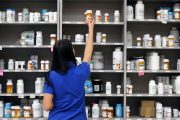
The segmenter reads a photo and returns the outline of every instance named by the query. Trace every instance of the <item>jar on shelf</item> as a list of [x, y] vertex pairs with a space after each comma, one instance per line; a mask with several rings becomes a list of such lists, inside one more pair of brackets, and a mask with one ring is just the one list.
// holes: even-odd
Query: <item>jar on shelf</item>
[[50, 45], [52, 45], [53, 46], [57, 40], [56, 34], [50, 34]]
[[137, 45], [138, 47], [142, 46], [141, 41], [141, 37], [137, 37]]
[[108, 113], [107, 115], [108, 110], [107, 112], [108, 108], [106, 107], [101, 107], [101, 112], [102, 118], [107, 118], [108, 116], [107, 117]]
[[104, 68], [104, 57], [102, 52], [94, 52], [94, 54], [92, 58], [94, 63], [93, 65], [93, 69], [96, 70], [103, 70]]
[[49, 70], [50, 68], [50, 64], [49, 66], [50, 63], [48, 59], [46, 62], [45, 60], [45, 70]]
[[157, 13], [157, 19], [160, 20], [161, 20], [161, 10], [158, 10]]
[[180, 68], [180, 59], [178, 59], [177, 64], [177, 69], [179, 72]]
[[115, 10], [114, 13], [114, 22], [120, 22], [120, 14], [119, 10]]
[[130, 107], [128, 106], [126, 106], [126, 117], [129, 118], [130, 118]]
[[92, 10], [88, 10], [84, 13], [85, 17], [85, 22], [88, 22], [89, 18], [92, 18], [93, 17], [93, 13]]
[[131, 62], [129, 61], [127, 61], [127, 70], [131, 70]]
[[97, 23], [101, 22], [101, 11], [100, 10], [96, 10], [95, 17], [95, 22]]
[[21, 110], [20, 106], [14, 106], [15, 114], [15, 118], [20, 118]]
[[45, 70], [45, 61], [43, 59], [41, 62], [41, 70]]
[[15, 118], [15, 106], [11, 106], [11, 117], [14, 118]]
[[162, 45], [161, 44], [162, 42], [161, 35], [155, 35], [154, 42], [154, 46], [157, 47], [161, 47]]
[[107, 34], [102, 34], [102, 42], [105, 43], [106, 43], [107, 39]]
[[11, 79], [9, 79], [7, 80], [6, 89], [6, 93], [8, 94], [12, 94], [13, 92], [13, 83]]
[[151, 37], [150, 36], [147, 42], [148, 45], [146, 46], [151, 47], [153, 46], [153, 38]]
[[169, 35], [168, 38], [168, 47], [174, 47], [174, 36], [173, 35]]
[[117, 94], [121, 94], [121, 85], [117, 85]]
[[144, 59], [139, 59], [137, 63], [137, 70], [144, 70], [145, 68], [145, 63]]
[[96, 35], [96, 41], [97, 43], [101, 43], [102, 39], [102, 33], [101, 32], [97, 32]]
[[5, 64], [3, 59], [0, 59], [0, 69], [2, 69], [2, 71], [5, 67], [4, 68]]
[[109, 22], [109, 14], [107, 13], [104, 14], [105, 20], [105, 22]]
[[29, 60], [28, 63], [28, 70], [33, 70], [33, 64], [31, 60]]
[[165, 35], [163, 38], [162, 36], [162, 47], [167, 47], [168, 45], [168, 39]]
[[93, 93], [102, 93], [103, 91], [103, 84], [101, 80], [100, 79], [97, 79], [93, 80]]
[[108, 111], [107, 115], [108, 113], [107, 117], [108, 116], [107, 118], [112, 119], [113, 117], [113, 112], [114, 114], [113, 109], [113, 107], [108, 107], [108, 108], [107, 112]]
[[18, 22], [22, 22], [23, 20], [23, 15], [20, 11], [18, 14]]
[[8, 70], [14, 70], [14, 65], [15, 67], [14, 63], [14, 60], [13, 59], [9, 59], [8, 64]]
[[174, 5], [174, 16], [175, 20], [180, 20], [180, 7], [175, 7]]
[[30, 106], [24, 106], [23, 109], [24, 109], [23, 116], [24, 114], [24, 118], [31, 118], [32, 116], [32, 110]]
[[4, 117], [6, 118], [10, 118], [11, 116], [11, 103], [5, 103], [4, 110]]
[[170, 65], [169, 60], [170, 59], [164, 59], [163, 62], [163, 70], [169, 70], [169, 65], [170, 67], [169, 63]]

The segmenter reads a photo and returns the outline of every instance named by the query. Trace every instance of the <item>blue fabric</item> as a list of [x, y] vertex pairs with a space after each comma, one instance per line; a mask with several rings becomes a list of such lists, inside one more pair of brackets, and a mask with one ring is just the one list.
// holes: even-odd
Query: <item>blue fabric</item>
[[48, 120], [87, 120], [86, 116], [85, 107], [85, 95], [84, 86], [85, 80], [87, 80], [89, 78], [90, 74], [90, 67], [88, 63], [86, 62], [84, 62], [78, 66], [74, 65], [71, 61], [70, 63], [68, 63], [69, 68], [68, 72], [64, 75], [59, 73], [56, 71], [51, 71], [49, 75], [50, 83], [51, 81], [52, 85], [49, 85], [46, 83], [45, 82], [44, 93], [46, 93], [54, 95], [54, 99], [53, 100], [54, 104], [54, 108], [50, 111]]

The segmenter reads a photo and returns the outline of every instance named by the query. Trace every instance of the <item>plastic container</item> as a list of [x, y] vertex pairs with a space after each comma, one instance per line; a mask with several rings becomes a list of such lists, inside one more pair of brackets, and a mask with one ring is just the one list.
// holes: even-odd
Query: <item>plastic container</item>
[[26, 8], [24, 8], [22, 13], [23, 15], [23, 20], [24, 22], [28, 22], [29, 20], [29, 10]]
[[49, 70], [50, 68], [50, 64], [49, 60], [46, 60], [45, 63], [45, 70]]
[[102, 52], [94, 52], [94, 54], [92, 58], [94, 63], [93, 65], [93, 69], [96, 70], [103, 70], [104, 68], [104, 57]]
[[141, 37], [137, 37], [137, 45], [138, 47], [142, 46], [142, 44]]
[[174, 81], [175, 92], [176, 94], [180, 94], [180, 76], [177, 76], [175, 80]]
[[93, 93], [102, 93], [103, 91], [103, 84], [101, 80], [99, 79], [95, 79], [93, 82]]
[[19, 79], [21, 80], [17, 80], [17, 85], [16, 89], [18, 90], [16, 90], [18, 94], [23, 94], [24, 92], [24, 84], [23, 80]]
[[149, 94], [156, 94], [156, 84], [154, 80], [150, 80], [152, 81], [149, 81]]
[[129, 32], [128, 30], [127, 35], [127, 46], [133, 46], [133, 36], [130, 30]]
[[174, 37], [174, 45], [175, 47], [179, 47], [179, 32], [176, 27], [172, 27], [172, 29], [170, 31], [170, 35], [173, 35]]
[[142, 1], [140, 0], [138, 0], [136, 5], [135, 8], [135, 19], [140, 20], [144, 20], [144, 5]]
[[169, 35], [168, 38], [168, 47], [174, 47], [174, 43], [175, 39], [173, 35]]
[[33, 100], [32, 108], [33, 116], [34, 118], [38, 118], [42, 117], [42, 105], [40, 104], [38, 99], [34, 99], [36, 100]]
[[20, 11], [18, 14], [18, 22], [22, 22], [23, 20], [23, 15]]
[[13, 59], [9, 59], [8, 64], [8, 70], [14, 70], [14, 60]]
[[120, 47], [115, 48], [115, 51], [113, 51], [113, 70], [122, 70], [123, 68], [123, 52], [122, 52]]
[[88, 10], [84, 13], [85, 15], [85, 21], [86, 23], [89, 19], [89, 18], [93, 17], [93, 13], [92, 10]]
[[35, 82], [35, 93], [38, 94], [42, 93], [43, 91], [43, 87], [41, 78], [38, 77]]
[[163, 62], [163, 70], [169, 70], [170, 68], [169, 69], [170, 66], [169, 59], [164, 59]]
[[95, 17], [95, 22], [97, 23], [101, 22], [101, 11], [100, 10], [96, 10]]
[[128, 5], [127, 8], [127, 20], [129, 21], [134, 19], [134, 15], [133, 6]]
[[114, 22], [118, 22], [116, 23], [120, 22], [120, 14], [119, 10], [115, 10], [114, 13]]
[[96, 41], [97, 43], [101, 43], [102, 41], [102, 33], [101, 32], [97, 32], [96, 35]]
[[180, 59], [178, 59], [177, 64], [177, 69], [179, 72], [180, 68]]
[[21, 110], [20, 106], [14, 106], [15, 114], [15, 118], [20, 118], [21, 114]]
[[37, 31], [36, 34], [36, 45], [41, 46], [43, 45], [43, 40], [42, 31]]
[[53, 46], [57, 40], [56, 34], [51, 34], [50, 37], [50, 45], [52, 45]]
[[1, 119], [4, 115], [4, 105], [3, 101], [0, 101], [0, 117]]
[[148, 69], [153, 70], [159, 70], [160, 68], [160, 56], [157, 54], [159, 53], [153, 52], [151, 54], [150, 52], [149, 61], [149, 66], [150, 68]]
[[116, 117], [118, 118], [122, 118], [123, 116], [123, 109], [122, 104], [116, 104]]
[[6, 118], [10, 118], [11, 116], [11, 103], [5, 103], [4, 110], [4, 117]]
[[155, 47], [161, 47], [162, 46], [161, 42], [162, 43], [161, 35], [155, 35], [154, 42]]
[[6, 93], [8, 94], [12, 94], [13, 92], [13, 83], [11, 79], [9, 79], [7, 80], [6, 89]]
[[162, 95], [164, 92], [164, 88], [163, 83], [158, 83], [158, 94]]
[[109, 94], [107, 95], [112, 94], [112, 87], [111, 82], [106, 82], [106, 94]]
[[107, 117], [108, 116], [107, 118], [109, 119], [112, 119], [114, 115], [114, 114], [113, 110], [114, 112], [113, 107], [108, 107], [108, 111], [107, 109], [108, 113]]
[[5, 64], [3, 59], [0, 59], [0, 69], [3, 70], [5, 68]]
[[117, 85], [117, 94], [121, 94], [121, 85]]
[[92, 111], [92, 118], [99, 118], [99, 117], [100, 113], [99, 115], [100, 110], [99, 112], [99, 108], [98, 104], [93, 104]]
[[106, 43], [107, 39], [107, 34], [102, 34], [102, 42], [105, 43]]
[[24, 111], [23, 112], [24, 118], [31, 118], [32, 116], [32, 111], [31, 106], [25, 106], [23, 107]]
[[108, 21], [109, 23], [109, 14], [107, 13], [104, 14], [106, 24]]

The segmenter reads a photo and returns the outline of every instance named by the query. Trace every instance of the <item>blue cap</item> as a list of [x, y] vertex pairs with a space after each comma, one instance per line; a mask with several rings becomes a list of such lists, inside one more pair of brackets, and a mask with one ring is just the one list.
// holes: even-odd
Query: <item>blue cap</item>
[[116, 104], [116, 107], [122, 107], [122, 104]]
[[10, 107], [11, 105], [11, 103], [5, 103], [6, 108], [7, 107]]

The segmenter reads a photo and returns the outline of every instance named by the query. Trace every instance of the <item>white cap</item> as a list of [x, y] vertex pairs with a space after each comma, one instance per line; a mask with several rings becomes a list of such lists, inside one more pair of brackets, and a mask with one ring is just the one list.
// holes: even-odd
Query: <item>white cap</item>
[[95, 12], [100, 14], [102, 12], [99, 10], [95, 10], [97, 11]]
[[114, 14], [119, 15], [119, 13], [120, 15], [119, 10], [115, 10], [114, 13]]
[[106, 84], [110, 84], [112, 83], [108, 81], [107, 83], [106, 81]]
[[19, 82], [23, 83], [23, 81], [24, 80], [20, 79], [16, 81]]

